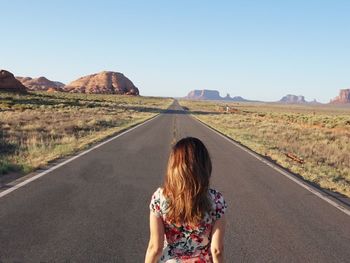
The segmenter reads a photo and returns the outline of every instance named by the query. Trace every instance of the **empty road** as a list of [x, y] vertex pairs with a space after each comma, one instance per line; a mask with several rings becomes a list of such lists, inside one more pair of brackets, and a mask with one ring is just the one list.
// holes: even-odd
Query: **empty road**
[[161, 185], [171, 144], [175, 140], [187, 136], [199, 137], [208, 146], [213, 162], [212, 186], [222, 192], [229, 206], [227, 213], [227, 229], [225, 243], [225, 262], [350, 262], [350, 217], [236, 146], [184, 113], [175, 102], [168, 113], [164, 113], [143, 125], [80, 157], [26, 185], [0, 198], [0, 262], [143, 262], [149, 235], [148, 221], [149, 217], [149, 201], [154, 190]]

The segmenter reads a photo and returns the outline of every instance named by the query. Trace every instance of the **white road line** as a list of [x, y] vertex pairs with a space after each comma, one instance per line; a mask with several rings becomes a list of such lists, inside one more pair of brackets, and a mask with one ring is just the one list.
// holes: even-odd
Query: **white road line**
[[158, 115], [154, 116], [147, 120], [113, 137], [94, 146], [60, 163], [48, 169], [47, 170], [27, 179], [27, 180], [24, 181], [19, 183], [8, 189], [1, 192], [0, 193], [0, 198], [16, 190], [37, 179], [59, 168], [88, 153], [102, 146], [131, 131], [144, 125], [149, 122], [157, 118], [162, 115], [160, 114], [156, 114]]
[[197, 121], [205, 127], [209, 128], [209, 129], [234, 145], [238, 147], [249, 154], [253, 156], [267, 165], [280, 173], [296, 183], [307, 190], [314, 194], [318, 197], [327, 202], [347, 215], [350, 216], [350, 210], [344, 206], [336, 202], [330, 198], [327, 194], [323, 194], [320, 192], [315, 188], [310, 185], [308, 185], [297, 178], [291, 174], [272, 163], [263, 158], [253, 151], [246, 148], [231, 139], [230, 139], [219, 132], [213, 128], [195, 117], [191, 115], [190, 115], [193, 119]]

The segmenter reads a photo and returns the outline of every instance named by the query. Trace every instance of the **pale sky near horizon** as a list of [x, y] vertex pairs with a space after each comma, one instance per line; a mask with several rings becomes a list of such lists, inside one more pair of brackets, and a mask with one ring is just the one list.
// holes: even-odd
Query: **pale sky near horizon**
[[228, 92], [232, 96], [240, 96], [253, 100], [275, 101], [287, 94], [304, 95], [307, 100], [317, 99], [322, 102], [327, 102], [338, 94], [340, 88], [350, 88], [350, 1], [299, 0], [279, 1], [248, 0], [232, 1], [79, 1], [0, 0], [0, 22], [1, 26], [0, 51], [0, 68], [7, 69], [17, 76], [44, 77], [67, 83], [82, 76], [105, 70], [123, 72], [139, 88], [142, 95], [183, 97], [192, 89], [217, 89], [224, 97]]

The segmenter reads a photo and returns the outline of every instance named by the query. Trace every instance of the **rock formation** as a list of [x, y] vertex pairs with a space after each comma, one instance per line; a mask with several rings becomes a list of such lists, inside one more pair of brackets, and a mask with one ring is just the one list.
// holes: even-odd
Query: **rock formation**
[[289, 94], [285, 96], [280, 99], [279, 102], [285, 103], [296, 104], [300, 104], [307, 103], [307, 101], [306, 101], [304, 96], [298, 95], [300, 96]]
[[230, 100], [233, 101], [241, 102], [240, 101], [242, 102], [243, 101], [249, 101], [251, 100], [247, 100], [240, 96], [234, 96], [233, 98], [232, 96]]
[[64, 84], [60, 82], [48, 80], [47, 78], [43, 77], [36, 78], [24, 77], [16, 77], [20, 82], [28, 88], [28, 90], [35, 91], [49, 91], [47, 90], [54, 91], [62, 91], [64, 86]]
[[0, 70], [0, 91], [4, 91], [22, 93], [26, 93], [26, 87], [19, 81], [15, 78], [13, 74], [5, 70]]
[[312, 104], [316, 105], [323, 104], [314, 99], [311, 101], [306, 101], [304, 96], [300, 95], [299, 96], [295, 95], [288, 94], [280, 99], [277, 103], [294, 104]]
[[207, 90], [203, 89], [205, 90], [196, 90], [190, 91], [186, 97], [186, 98], [196, 100], [221, 100], [224, 98], [220, 97], [220, 96], [219, 92], [215, 90]]
[[338, 96], [333, 99], [332, 99], [330, 103], [337, 104], [345, 104], [350, 103], [350, 89], [341, 89]]
[[221, 97], [218, 91], [216, 90], [209, 90], [203, 89], [205, 90], [193, 90], [190, 92], [188, 94], [185, 98], [185, 99], [198, 100], [216, 100], [235, 101], [249, 101], [239, 96], [231, 97], [228, 93], [225, 97]]
[[64, 88], [65, 91], [76, 93], [91, 93], [98, 94], [96, 93], [107, 94], [116, 94], [135, 95], [139, 95], [139, 91], [130, 80], [121, 73], [108, 71], [104, 71], [102, 72], [82, 77], [70, 83], [66, 86]]

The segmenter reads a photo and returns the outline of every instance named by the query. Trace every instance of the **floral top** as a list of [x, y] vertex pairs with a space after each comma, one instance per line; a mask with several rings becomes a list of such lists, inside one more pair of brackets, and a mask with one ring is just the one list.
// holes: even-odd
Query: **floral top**
[[191, 227], [186, 225], [177, 226], [167, 221], [166, 216], [166, 211], [168, 207], [168, 203], [163, 195], [162, 188], [158, 188], [153, 195], [150, 204], [150, 208], [151, 212], [158, 217], [161, 217], [164, 224], [165, 238], [163, 251], [160, 262], [175, 263], [182, 262], [191, 263], [189, 262], [199, 263], [212, 262], [212, 259], [210, 251], [210, 243], [211, 231], [215, 221], [221, 217], [225, 212], [227, 205], [221, 193], [213, 189], [209, 189], [208, 193], [212, 202], [212, 210], [210, 214], [206, 214], [201, 224], [195, 227]]

